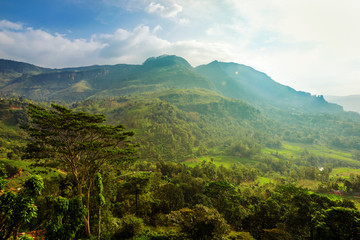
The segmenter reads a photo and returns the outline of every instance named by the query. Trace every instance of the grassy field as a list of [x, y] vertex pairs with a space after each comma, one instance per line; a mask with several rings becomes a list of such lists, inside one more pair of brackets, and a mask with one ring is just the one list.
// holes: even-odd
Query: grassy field
[[33, 162], [18, 160], [0, 159], [0, 164], [3, 165], [10, 164], [11, 166], [20, 168], [19, 174], [16, 177], [8, 179], [8, 187], [11, 188], [17, 188], [21, 186], [30, 175], [39, 175], [43, 177], [44, 178], [50, 178], [58, 175], [61, 173], [56, 169], [47, 167], [39, 166], [35, 164]]
[[280, 149], [276, 149], [264, 148], [262, 151], [276, 156], [277, 155], [281, 156], [289, 160], [293, 159], [299, 156], [306, 150], [310, 153], [327, 159], [340, 161], [346, 163], [344, 164], [350, 165], [356, 168], [360, 168], [360, 161], [352, 159], [352, 153], [338, 150], [330, 149], [324, 146], [312, 144], [313, 145], [300, 144], [296, 144], [284, 142]]
[[212, 162], [217, 166], [223, 165], [225, 167], [231, 167], [231, 165], [239, 163], [245, 165], [249, 164], [256, 163], [256, 161], [251, 159], [246, 158], [242, 158], [234, 156], [215, 155], [213, 156], [203, 156], [196, 158], [188, 159], [182, 162], [188, 166], [193, 167], [199, 164], [204, 161], [207, 162]]
[[330, 174], [330, 177], [340, 177], [349, 178], [351, 174], [358, 175], [360, 175], [360, 169], [356, 169], [341, 167], [343, 168], [334, 168]]

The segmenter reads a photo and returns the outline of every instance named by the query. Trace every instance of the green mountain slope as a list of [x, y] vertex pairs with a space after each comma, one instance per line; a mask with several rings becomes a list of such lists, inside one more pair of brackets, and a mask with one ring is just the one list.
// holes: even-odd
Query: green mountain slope
[[208, 90], [180, 89], [170, 89], [127, 97], [100, 99], [90, 99], [84, 102], [77, 103], [73, 107], [78, 110], [104, 113], [107, 117], [109, 123], [114, 124], [122, 123], [129, 128], [136, 131], [136, 138], [141, 144], [141, 157], [145, 159], [183, 160], [184, 158], [198, 156], [219, 150], [224, 151], [234, 142], [246, 139], [249, 144], [270, 145], [276, 140], [276, 133], [272, 130], [276, 129], [276, 123], [264, 117], [257, 109], [242, 101], [229, 99]]
[[254, 154], [261, 148], [268, 147], [278, 149], [283, 141], [303, 145], [327, 146], [332, 149], [341, 149], [345, 151], [360, 151], [360, 116], [356, 114], [305, 113], [276, 110], [273, 115], [267, 116], [256, 108], [241, 100], [227, 98], [210, 90], [198, 89], [169, 89], [160, 91], [151, 92], [130, 96], [98, 99], [94, 98], [72, 105], [76, 110], [103, 113], [107, 116], [109, 124], [117, 124], [122, 123], [129, 128], [136, 131], [136, 141], [141, 142], [141, 158], [146, 159], [181, 160], [190, 157], [201, 156], [205, 154], [233, 154], [232, 150], [240, 144], [239, 151], [248, 152], [235, 154]]
[[39, 67], [31, 64], [13, 61], [10, 60], [0, 59], [0, 87], [3, 86], [13, 79], [20, 77], [24, 75], [34, 75], [42, 73], [48, 71], [49, 69]]
[[286, 110], [306, 112], [342, 112], [342, 107], [326, 102], [322, 96], [313, 96], [308, 93], [296, 91], [290, 87], [279, 84], [265, 74], [250, 67], [234, 63], [224, 63], [215, 61], [209, 64], [194, 68], [182, 57], [164, 55], [156, 58], [150, 58], [141, 65], [128, 65], [124, 64], [109, 66], [96, 66], [60, 69], [42, 69], [28, 64], [8, 62], [8, 66], [14, 66], [5, 70], [13, 73], [11, 81], [7, 78], [0, 81], [9, 83], [0, 88], [2, 95], [11, 95], [24, 96], [36, 100], [49, 100], [62, 101], [70, 103], [75, 101], [84, 100], [90, 97], [114, 97], [174, 88], [181, 89], [208, 89], [221, 94], [226, 97], [244, 100], [263, 109], [281, 108]]
[[131, 74], [126, 78], [116, 82], [108, 88], [95, 95], [104, 97], [111, 96], [115, 96], [140, 93], [172, 88], [199, 88], [216, 90], [211, 81], [195, 72], [189, 63], [185, 59], [175, 56], [162, 56], [155, 58], [150, 58], [144, 62], [144, 64], [138, 67], [135, 73]]
[[148, 59], [143, 65], [125, 65], [125, 64], [110, 66], [95, 66], [78, 68], [60, 69], [55, 69], [41, 74], [31, 75], [23, 75], [15, 79], [1, 89], [1, 92], [6, 95], [18, 95], [27, 97], [36, 100], [52, 100], [68, 102], [83, 100], [91, 96], [105, 97], [126, 95], [152, 91], [161, 89], [178, 88], [200, 88], [216, 90], [211, 81], [195, 72], [191, 66], [184, 59], [174, 56], [160, 56], [162, 57]]
[[265, 74], [247, 66], [234, 63], [224, 63], [215, 61], [207, 65], [203, 65], [196, 68], [196, 71], [201, 74], [212, 80], [221, 93], [225, 96], [245, 100], [257, 106], [264, 107], [274, 106], [280, 108], [284, 108], [288, 110], [297, 110], [309, 112], [340, 112], [343, 110], [340, 106], [326, 102], [322, 96], [313, 96], [308, 93], [297, 91], [287, 86], [277, 83]]

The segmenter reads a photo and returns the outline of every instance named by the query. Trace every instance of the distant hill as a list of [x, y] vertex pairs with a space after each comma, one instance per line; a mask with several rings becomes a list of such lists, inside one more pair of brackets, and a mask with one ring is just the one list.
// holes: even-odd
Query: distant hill
[[42, 73], [32, 74], [22, 74], [18, 72], [21, 76], [15, 78], [5, 86], [0, 89], [2, 94], [24, 96], [36, 100], [54, 100], [67, 102], [71, 102], [85, 99], [92, 96], [104, 97], [115, 96], [119, 96], [172, 88], [200, 88], [216, 90], [210, 80], [195, 72], [187, 61], [181, 58], [174, 56], [163, 56], [156, 58], [151, 58], [145, 61], [143, 65], [128, 65], [124, 64], [109, 66], [94, 66], [77, 68], [55, 69], [47, 70]]
[[34, 75], [48, 71], [49, 69], [39, 67], [31, 64], [13, 61], [11, 60], [0, 59], [0, 87], [6, 84], [10, 81], [23, 75], [29, 74], [30, 75]]
[[[147, 59], [142, 65], [123, 64], [57, 69], [46, 69], [29, 64], [3, 60], [1, 73], [6, 73], [9, 78], [4, 85], [0, 87], [0, 101], [4, 101], [1, 106], [0, 127], [2, 122], [5, 129], [25, 120], [25, 111], [14, 104], [27, 98], [43, 101], [54, 101], [66, 103], [75, 110], [105, 114], [109, 124], [121, 123], [136, 132], [135, 139], [141, 144], [140, 157], [144, 159], [165, 160], [180, 160], [209, 154], [226, 153], [231, 150], [235, 142], [248, 155], [256, 155], [261, 147], [280, 148], [283, 141], [305, 144], [317, 144], [351, 150], [355, 149], [360, 151], [360, 114], [344, 112], [341, 106], [327, 102], [322, 96], [313, 96], [309, 93], [300, 92], [276, 82], [264, 73], [247, 66], [235, 63], [225, 63], [216, 61], [194, 68], [183, 58], [176, 56], [161, 56]], [[5, 130], [3, 136], [10, 135]]]
[[291, 110], [303, 112], [341, 112], [342, 108], [338, 105], [329, 103], [321, 96], [313, 96], [309, 93], [300, 92], [276, 82], [265, 74], [247, 66], [234, 63], [224, 63], [216, 61], [194, 68], [183, 58], [171, 54], [147, 59], [142, 65], [129, 65], [125, 64], [58, 69], [45, 69], [29, 64], [3, 60], [0, 72], [7, 72], [6, 78], [0, 80], [4, 86], [0, 87], [0, 93], [4, 96], [22, 96], [36, 100], [50, 100], [61, 101], [69, 103], [94, 97], [108, 97], [123, 96], [168, 89], [204, 89], [213, 91], [229, 98], [241, 99], [261, 108], [270, 109], [274, 107], [286, 110]]
[[333, 103], [343, 106], [345, 111], [352, 111], [360, 113], [360, 95], [352, 95], [348, 96], [325, 96], [325, 99], [330, 102]]
[[294, 109], [309, 112], [341, 112], [342, 108], [340, 106], [326, 102], [323, 96], [314, 96], [309, 93], [294, 90], [294, 89], [276, 82], [264, 73], [258, 71], [250, 67], [235, 63], [224, 63], [215, 61], [207, 65], [203, 65], [196, 68], [197, 72], [207, 77], [213, 81], [219, 91], [225, 96], [245, 100], [260, 107], [273, 106], [290, 110]]
[[227, 149], [232, 143], [247, 138], [247, 143], [262, 144], [266, 146], [280, 145], [280, 139], [277, 135], [281, 132], [280, 125], [267, 118], [256, 108], [243, 101], [226, 98], [210, 90], [198, 89], [171, 89], [154, 92], [145, 93], [131, 96], [100, 99], [91, 99], [73, 104], [74, 109], [89, 112], [100, 112], [105, 114], [110, 124], [123, 124], [136, 132], [135, 138], [140, 144], [140, 157], [145, 159], [182, 160], [187, 158], [209, 153], [218, 147]]

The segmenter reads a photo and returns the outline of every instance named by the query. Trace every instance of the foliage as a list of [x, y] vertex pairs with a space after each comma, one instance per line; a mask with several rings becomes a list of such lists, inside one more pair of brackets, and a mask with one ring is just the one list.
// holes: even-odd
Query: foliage
[[144, 228], [144, 224], [142, 219], [140, 218], [138, 218], [133, 215], [126, 215], [121, 219], [120, 226], [119, 230], [114, 234], [113, 238], [116, 239], [125, 239], [132, 238], [140, 234]]
[[27, 157], [48, 158], [54, 158], [61, 162], [66, 171], [70, 171], [74, 177], [77, 187], [77, 195], [82, 196], [83, 190], [87, 191], [85, 200], [87, 209], [87, 215], [84, 219], [87, 234], [90, 235], [90, 227], [89, 222], [90, 214], [89, 209], [91, 190], [96, 175], [104, 164], [109, 163], [119, 163], [131, 160], [135, 150], [135, 145], [130, 144], [127, 138], [134, 135], [134, 132], [126, 131], [123, 125], [112, 126], [108, 125], [101, 125], [105, 120], [105, 116], [101, 114], [87, 114], [83, 112], [75, 112], [65, 107], [58, 105], [52, 104], [52, 110], [48, 110], [42, 107], [30, 104], [28, 111], [31, 123], [23, 127], [35, 141], [28, 144], [27, 151]]
[[245, 232], [235, 232], [233, 231], [229, 233], [226, 237], [227, 239], [232, 240], [254, 240], [254, 238], [249, 234], [251, 233]]
[[349, 209], [341, 207], [333, 207], [326, 210], [318, 211], [312, 220], [315, 226], [313, 235], [313, 239], [358, 239], [360, 236], [360, 215], [359, 211], [353, 209]]
[[43, 188], [43, 182], [41, 177], [34, 175], [35, 176], [30, 176], [24, 184], [23, 189], [17, 194], [10, 191], [5, 192], [4, 194], [0, 195], [0, 239], [8, 239], [12, 236], [16, 239], [20, 228], [23, 223], [28, 223], [37, 216], [37, 207], [34, 202], [35, 198], [39, 196], [41, 191]]
[[103, 186], [102, 177], [100, 173], [97, 173], [96, 176], [95, 180], [95, 184], [94, 184], [96, 189], [98, 193], [97, 199], [98, 209], [98, 239], [100, 239], [101, 233], [101, 209], [105, 204], [105, 199], [103, 195]]
[[82, 203], [81, 197], [76, 197], [69, 200], [69, 199], [59, 196], [53, 200], [53, 207], [54, 213], [53, 218], [46, 228], [46, 239], [70, 239], [75, 238], [77, 232], [80, 228], [82, 224], [83, 218], [86, 214], [86, 210]]
[[23, 235], [18, 239], [21, 240], [33, 240], [34, 238], [26, 234], [24, 235]]
[[[83, 216], [85, 208], [89, 227], [102, 238], [174, 239], [197, 238], [259, 239], [298, 239], [357, 238], [358, 212], [351, 201], [341, 199], [354, 196], [335, 196], [328, 193], [334, 189], [345, 194], [360, 191], [359, 171], [348, 167], [360, 167], [357, 154], [359, 124], [356, 116], [292, 112], [285, 109], [257, 109], [242, 101], [227, 99], [210, 91], [182, 89], [172, 89], [139, 95], [106, 99], [92, 99], [74, 104], [72, 110], [56, 105], [50, 109], [30, 106], [34, 110], [29, 127], [35, 129], [33, 143], [29, 145], [27, 155], [40, 158], [39, 162], [17, 160], [22, 154], [23, 134], [8, 122], [0, 122], [0, 154], [14, 159], [1, 159], [5, 164], [1, 174], [6, 181], [5, 190], [18, 184], [32, 171], [43, 171], [42, 176], [46, 177], [44, 194], [33, 201], [38, 207], [38, 219], [20, 225], [20, 229], [46, 228], [49, 239], [83, 238]], [[105, 112], [108, 118], [107, 124], [124, 123], [136, 132], [136, 140], [142, 143], [140, 154], [141, 160], [134, 164], [121, 165], [127, 158], [118, 159], [110, 157], [106, 159], [91, 159], [91, 155], [96, 152], [101, 157], [114, 152], [99, 147], [103, 137], [85, 143], [77, 142], [85, 133], [90, 135], [106, 129], [108, 134], [113, 127], [104, 124], [104, 115], [95, 112]], [[79, 150], [80, 154], [72, 155], [72, 159], [84, 165], [76, 169], [79, 181], [85, 180], [79, 185], [70, 165], [64, 164], [66, 151], [61, 147]], [[46, 119], [47, 132], [40, 132], [35, 117]], [[40, 182], [33, 178], [27, 185], [34, 190], [26, 194], [38, 194], [39, 189], [34, 188]], [[304, 189], [300, 185], [322, 190], [323, 196]], [[119, 147], [130, 147], [130, 153], [134, 147], [124, 138]], [[79, 188], [83, 197], [72, 203], [72, 199], [79, 194]], [[346, 229], [339, 224], [342, 220], [348, 223]], [[87, 124], [82, 121], [90, 118], [95, 121]], [[194, 224], [190, 225], [183, 219], [191, 219]], [[59, 131], [50, 133], [51, 125]], [[174, 226], [169, 226], [168, 219], [173, 220]], [[33, 151], [40, 147], [41, 151], [37, 154]], [[81, 161], [86, 156], [89, 161]], [[89, 168], [91, 173], [82, 170]], [[217, 231], [214, 222], [220, 227]], [[125, 133], [124, 127], [119, 132]], [[230, 228], [234, 231], [227, 234]]]
[[181, 231], [188, 236], [189, 239], [220, 239], [230, 231], [230, 227], [226, 222], [221, 216], [216, 209], [212, 209], [201, 205], [196, 205], [194, 209], [189, 209], [185, 208], [178, 211], [174, 211], [169, 214], [169, 220], [174, 224], [180, 227]]

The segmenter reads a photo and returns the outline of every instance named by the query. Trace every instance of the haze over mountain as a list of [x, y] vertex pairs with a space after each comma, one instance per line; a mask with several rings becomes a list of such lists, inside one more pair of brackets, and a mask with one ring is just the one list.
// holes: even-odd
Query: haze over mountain
[[330, 102], [335, 103], [344, 107], [344, 110], [349, 111], [354, 111], [360, 113], [360, 95], [351, 95], [349, 96], [325, 96], [326, 100]]
[[74, 101], [82, 100], [92, 97], [98, 97], [121, 96], [174, 88], [183, 89], [205, 89], [214, 91], [226, 97], [244, 100], [256, 106], [267, 108], [272, 107], [309, 112], [341, 112], [342, 108], [338, 105], [329, 103], [321, 96], [314, 96], [309, 93], [297, 91], [290, 87], [279, 84], [265, 74], [247, 66], [235, 63], [225, 63], [216, 61], [194, 68], [183, 57], [164, 55], [147, 59], [142, 65], [133, 65], [127, 64], [80, 67], [76, 68], [52, 69], [42, 68], [29, 64], [5, 60], [1, 60], [2, 85], [0, 90], [3, 95], [13, 95], [22, 96], [36, 100], [56, 100], [70, 103]]

